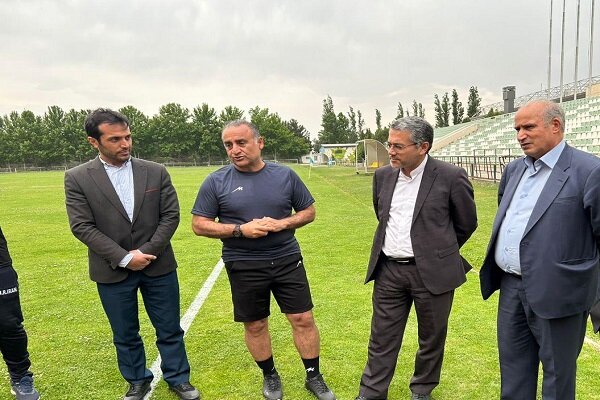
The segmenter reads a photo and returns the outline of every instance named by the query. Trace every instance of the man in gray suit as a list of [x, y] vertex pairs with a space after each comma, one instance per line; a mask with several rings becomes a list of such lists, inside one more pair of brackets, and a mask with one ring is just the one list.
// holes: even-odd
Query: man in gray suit
[[493, 226], [491, 239], [480, 275], [482, 293], [485, 300], [495, 291], [500, 289], [497, 323], [501, 382], [501, 400], [536, 400], [539, 362], [543, 367], [542, 399], [547, 400], [575, 400], [576, 362], [584, 340], [588, 311], [596, 299], [598, 282], [600, 239], [600, 159], [571, 147], [564, 142], [565, 114], [558, 104], [545, 101], [535, 101], [524, 106], [515, 114], [515, 127], [517, 139], [526, 156], [509, 163], [504, 172], [499, 187], [499, 206]]
[[419, 349], [416, 355], [414, 374], [410, 383], [411, 399], [429, 400], [431, 392], [439, 383], [449, 316], [455, 289], [467, 280], [465, 274], [471, 267], [460, 255], [459, 250], [478, 226], [473, 191], [465, 170], [428, 156], [433, 140], [433, 127], [422, 118], [408, 117], [392, 122], [387, 145], [391, 165], [376, 170], [373, 183], [373, 200], [375, 213], [379, 222], [375, 233], [366, 281], [375, 280], [373, 292], [373, 312], [367, 364], [361, 379], [358, 400], [386, 399], [395, 368], [411, 306], [414, 301], [418, 321]]
[[157, 334], [157, 345], [162, 359], [161, 366], [164, 379], [181, 400], [197, 400], [201, 395], [189, 382], [190, 371], [183, 340], [184, 333], [179, 323], [180, 315], [179, 287], [176, 271], [177, 265], [170, 240], [180, 222], [179, 207], [176, 193], [166, 169], [161, 165], [131, 157], [132, 139], [127, 118], [122, 114], [106, 109], [97, 109], [86, 118], [85, 125], [89, 143], [99, 152], [99, 156], [93, 160], [67, 171], [65, 175], [66, 206], [71, 229], [74, 235], [88, 247], [90, 278], [97, 283], [98, 293], [112, 329], [120, 373], [130, 385], [124, 400], [142, 400], [149, 390], [153, 375], [147, 367], [144, 347], [139, 332], [138, 307], [138, 289], [142, 295], [144, 305]]

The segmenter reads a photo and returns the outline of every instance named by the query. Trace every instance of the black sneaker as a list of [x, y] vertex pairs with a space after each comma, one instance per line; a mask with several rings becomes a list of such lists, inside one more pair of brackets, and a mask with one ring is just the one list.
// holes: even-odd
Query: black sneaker
[[322, 375], [320, 374], [310, 379], [306, 379], [305, 384], [305, 388], [308, 390], [320, 400], [336, 400], [334, 393], [330, 390], [324, 380]]
[[278, 373], [268, 375], [264, 375], [263, 390], [263, 395], [265, 399], [270, 400], [281, 400], [283, 397], [281, 380]]
[[33, 378], [30, 376], [24, 376], [17, 382], [11, 381], [11, 393], [16, 396], [16, 400], [36, 400], [40, 398], [38, 391], [34, 388]]
[[130, 383], [130, 386], [123, 400], [143, 400], [146, 394], [150, 391], [151, 387], [151, 381], [150, 380], [140, 383], [136, 384]]
[[172, 391], [176, 393], [181, 400], [200, 400], [201, 396], [198, 390], [192, 385], [188, 382], [169, 387]]

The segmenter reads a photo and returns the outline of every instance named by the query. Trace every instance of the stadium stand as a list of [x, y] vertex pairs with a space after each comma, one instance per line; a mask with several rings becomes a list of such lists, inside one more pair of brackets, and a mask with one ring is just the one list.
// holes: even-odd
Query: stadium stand
[[[516, 140], [513, 126], [514, 120], [514, 113], [510, 113], [499, 116], [490, 117], [467, 123], [443, 128], [436, 128], [435, 133], [435, 142], [441, 139], [447, 140], [467, 126], [477, 127], [471, 133], [446, 145], [432, 149], [432, 154], [439, 156], [446, 156], [471, 155], [482, 152], [493, 153], [500, 155], [520, 154], [520, 149]], [[565, 138], [569, 144], [593, 154], [600, 155], [600, 97], [592, 97], [562, 103], [566, 116], [566, 131]]]
[[[514, 112], [503, 115], [485, 118], [463, 124], [442, 128], [437, 128], [434, 133], [435, 137], [432, 153], [436, 157], [462, 166], [468, 170], [472, 177], [495, 180], [499, 179], [503, 166], [512, 159], [521, 156], [522, 152], [516, 140], [516, 135], [514, 129]], [[600, 96], [579, 99], [562, 103], [566, 116], [566, 127], [565, 138], [568, 143], [582, 150], [600, 156]]]

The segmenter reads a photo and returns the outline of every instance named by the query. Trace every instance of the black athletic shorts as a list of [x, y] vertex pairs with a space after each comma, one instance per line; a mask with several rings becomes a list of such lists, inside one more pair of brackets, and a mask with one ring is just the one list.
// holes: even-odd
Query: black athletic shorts
[[313, 308], [309, 285], [301, 254], [300, 253], [271, 260], [255, 260], [233, 261], [225, 263], [230, 283], [234, 308], [234, 320], [238, 322], [250, 322], [260, 320], [270, 315], [270, 299], [271, 291], [278, 304], [282, 313], [291, 314], [303, 313]]

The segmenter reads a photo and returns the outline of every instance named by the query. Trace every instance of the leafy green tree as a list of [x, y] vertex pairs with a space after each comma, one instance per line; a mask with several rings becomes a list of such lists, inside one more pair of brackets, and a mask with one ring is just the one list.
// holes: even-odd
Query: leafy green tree
[[438, 94], [434, 94], [434, 101], [435, 121], [436, 119], [435, 127], [442, 127], [444, 122], [443, 119], [441, 102], [440, 102]]
[[422, 103], [419, 102], [418, 105], [418, 116], [422, 118], [425, 118], [425, 110], [422, 104]]
[[365, 135], [364, 128], [365, 123], [364, 119], [360, 110], [357, 110], [357, 134], [359, 139], [365, 139]]
[[376, 130], [379, 131], [382, 129], [382, 117], [381, 112], [377, 109], [375, 109], [375, 114]]
[[464, 108], [461, 102], [459, 101], [458, 96], [456, 89], [453, 89], [452, 94], [452, 101], [451, 105], [452, 111], [452, 119], [453, 125], [456, 125], [461, 123], [463, 119], [464, 113]]
[[221, 160], [226, 157], [221, 138], [222, 125], [218, 116], [214, 108], [210, 107], [206, 102], [200, 106], [196, 106], [192, 111], [191, 120], [191, 125], [196, 138], [197, 154], [195, 158], [207, 160], [209, 164], [214, 160]]
[[20, 155], [20, 151], [17, 133], [21, 123], [20, 120], [21, 116], [16, 112], [13, 111], [8, 115], [3, 116], [0, 131], [0, 164], [10, 167], [11, 164], [15, 164], [23, 161]]
[[416, 116], [418, 116], [418, 104], [416, 100], [413, 100], [412, 107], [413, 111], [413, 115]]
[[93, 158], [97, 156], [97, 151], [86, 141], [87, 135], [84, 129], [84, 122], [86, 117], [89, 113], [89, 110], [78, 110], [72, 109], [64, 114], [61, 131], [62, 151], [62, 158], [68, 163], [76, 162], [81, 163]]
[[225, 107], [221, 112], [219, 116], [219, 120], [221, 124], [221, 129], [229, 122], [240, 119], [244, 119], [244, 111], [234, 106], [229, 105]]
[[150, 131], [152, 136], [159, 144], [159, 156], [171, 159], [183, 159], [189, 157], [194, 154], [196, 142], [194, 132], [190, 122], [190, 115], [189, 110], [176, 103], [170, 103], [160, 107], [158, 114], [152, 117], [149, 123]]
[[45, 130], [43, 121], [41, 117], [35, 115], [32, 111], [26, 110], [21, 113], [14, 126], [14, 138], [17, 143], [17, 151], [20, 161], [27, 164], [40, 165], [48, 165], [44, 158], [44, 149], [41, 149], [40, 142], [48, 142], [42, 138]]
[[402, 105], [401, 102], [398, 102], [397, 112], [396, 119], [404, 118], [404, 110]]
[[159, 147], [160, 143], [152, 136], [152, 132], [149, 125], [149, 118], [141, 111], [132, 105], [128, 105], [117, 110], [128, 118], [130, 125], [130, 130], [132, 134], [133, 146], [133, 151], [136, 157], [145, 158], [152, 158], [159, 154]]
[[329, 95], [327, 98], [323, 100], [322, 120], [321, 124], [322, 128], [319, 133], [318, 138], [320, 143], [340, 143], [339, 139], [341, 135], [340, 134], [338, 124], [338, 119], [334, 109], [333, 101]]
[[356, 113], [353, 108], [350, 105], [348, 114], [349, 128], [349, 138], [348, 142], [353, 143], [357, 141], [359, 137], [359, 134], [357, 126], [357, 117]]
[[467, 111], [467, 116], [471, 121], [474, 116], [479, 115], [480, 109], [481, 99], [479, 95], [478, 90], [476, 86], [471, 86], [469, 90], [468, 102]]
[[436, 127], [445, 127], [449, 125], [449, 112], [450, 114], [449, 105], [449, 99], [447, 91], [442, 98], [441, 103], [437, 94], [434, 95], [434, 102], [436, 123]]
[[57, 106], [50, 106], [44, 115], [42, 120], [43, 128], [43, 134], [38, 137], [38, 145], [36, 150], [37, 156], [36, 165], [48, 165], [57, 164], [68, 161], [64, 158], [63, 149], [64, 144], [63, 129], [65, 114], [63, 110]]
[[373, 138], [383, 143], [383, 142], [387, 141], [388, 135], [388, 128], [382, 126], [382, 117], [381, 113], [377, 108], [375, 111], [376, 117], [375, 115], [376, 128], [375, 135], [374, 133]]
[[338, 134], [339, 134], [338, 139], [338, 143], [347, 143], [351, 142], [350, 137], [350, 122], [348, 118], [341, 111], [337, 116]]
[[265, 141], [265, 146], [262, 154], [267, 158], [271, 157], [275, 160], [285, 158], [297, 158], [309, 152], [309, 144], [302, 138], [296, 135], [289, 130], [286, 124], [277, 113], [270, 113], [268, 108], [261, 108], [257, 106], [249, 110], [251, 121], [257, 128]]
[[310, 138], [310, 132], [302, 125], [295, 119], [291, 119], [285, 123], [289, 131], [297, 137], [304, 141], [308, 145], [309, 153], [312, 149], [312, 144]]

